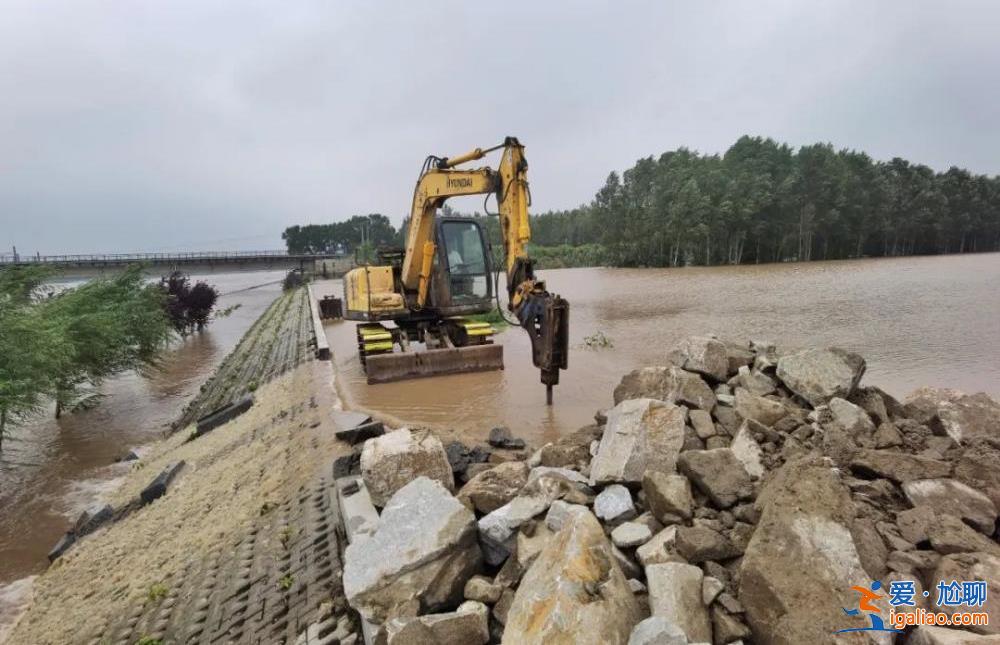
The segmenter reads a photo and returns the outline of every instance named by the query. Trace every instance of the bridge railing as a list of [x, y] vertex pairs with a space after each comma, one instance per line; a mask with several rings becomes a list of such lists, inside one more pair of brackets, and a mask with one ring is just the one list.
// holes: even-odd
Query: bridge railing
[[44, 255], [0, 254], [0, 264], [63, 264], [107, 262], [114, 263], [136, 262], [193, 261], [204, 261], [261, 258], [331, 258], [340, 256], [332, 253], [308, 254], [290, 254], [284, 250], [259, 250], [255, 251], [205, 252], [155, 253], [82, 254]]

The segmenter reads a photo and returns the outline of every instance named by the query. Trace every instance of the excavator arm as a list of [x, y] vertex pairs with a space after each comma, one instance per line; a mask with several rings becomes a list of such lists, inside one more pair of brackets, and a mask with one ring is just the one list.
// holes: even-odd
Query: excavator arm
[[[529, 335], [532, 344], [533, 364], [540, 369], [541, 382], [546, 385], [547, 402], [551, 404], [553, 386], [559, 383], [559, 372], [568, 366], [568, 328], [569, 306], [566, 300], [547, 291], [544, 282], [535, 278], [532, 260], [526, 250], [531, 238], [529, 214], [530, 197], [524, 148], [515, 137], [507, 137], [503, 144], [487, 149], [478, 148], [457, 157], [447, 158], [429, 157], [416, 185], [400, 280], [405, 289], [416, 292], [417, 307], [422, 307], [426, 301], [435, 250], [434, 235], [434, 215], [448, 197], [479, 194], [495, 194], [498, 206], [508, 293], [508, 308]], [[457, 169], [458, 165], [483, 158], [487, 153], [503, 149], [499, 168]]]

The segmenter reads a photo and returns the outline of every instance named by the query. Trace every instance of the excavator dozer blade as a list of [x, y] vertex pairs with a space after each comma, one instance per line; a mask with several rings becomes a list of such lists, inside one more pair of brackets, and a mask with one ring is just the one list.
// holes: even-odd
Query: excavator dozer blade
[[484, 344], [463, 347], [371, 355], [366, 358], [367, 383], [372, 384], [449, 374], [499, 370], [504, 368], [503, 359], [503, 346], [499, 344]]

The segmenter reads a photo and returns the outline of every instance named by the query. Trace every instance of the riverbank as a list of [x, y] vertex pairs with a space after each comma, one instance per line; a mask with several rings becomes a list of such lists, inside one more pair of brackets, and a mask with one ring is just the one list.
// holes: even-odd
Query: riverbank
[[[234, 420], [192, 440], [195, 425], [179, 425], [179, 431], [148, 448], [107, 498], [117, 520], [82, 538], [34, 581], [33, 599], [8, 642], [53, 643], [82, 642], [81, 633], [116, 641], [155, 635], [168, 627], [163, 621], [168, 609], [188, 601], [204, 604], [205, 621], [224, 617], [207, 615], [209, 611], [233, 612], [222, 606], [232, 590], [226, 585], [241, 580], [246, 560], [231, 557], [238, 547], [276, 560], [275, 545], [291, 549], [307, 539], [315, 517], [325, 518], [324, 508], [299, 502], [298, 493], [311, 486], [322, 491], [324, 468], [336, 451], [330, 440], [329, 410], [339, 408], [329, 363], [311, 362], [312, 331], [305, 289], [281, 294], [251, 327], [185, 412], [192, 419], [254, 391], [254, 406]], [[157, 474], [183, 464], [169, 485], [169, 494], [146, 505], [137, 502]], [[313, 545], [305, 550], [328, 562], [337, 562], [335, 537], [325, 552]], [[285, 590], [278, 585], [284, 574], [274, 567], [276, 579], [264, 584], [257, 575], [256, 584], [291, 594], [298, 586]], [[194, 608], [187, 604], [177, 618], [187, 627]], [[322, 580], [302, 581], [300, 586], [321, 585], [334, 572], [331, 568]], [[296, 630], [299, 610], [287, 622]], [[262, 532], [260, 540], [246, 538]], [[218, 580], [206, 587], [205, 579]], [[295, 555], [306, 557], [301, 547]]]
[[[963, 396], [948, 390], [924, 389], [905, 402], [861, 382], [867, 363], [857, 353], [821, 348], [784, 351], [768, 343], [732, 344], [701, 335], [648, 354], [647, 367], [626, 372], [607, 393], [608, 405], [591, 402], [584, 427], [525, 445], [521, 430], [458, 432], [395, 429], [351, 448], [335, 437], [344, 430], [331, 362], [308, 360], [257, 388], [249, 411], [193, 441], [187, 427], [153, 448], [113, 497], [116, 507], [127, 505], [167, 465], [185, 462], [164, 496], [84, 538], [36, 581], [35, 598], [9, 642], [285, 642], [361, 642], [363, 618], [370, 632], [382, 628], [389, 645], [431, 637], [436, 642], [626, 642], [633, 632], [686, 642], [829, 643], [832, 629], [855, 627], [863, 617], [848, 620], [839, 608], [853, 606], [849, 586], [910, 581], [932, 590], [939, 578], [987, 581], [990, 596], [983, 610], [1000, 625], [1000, 551], [996, 523], [1000, 491], [1000, 405], [985, 395]], [[941, 634], [923, 627], [899, 642], [926, 645]], [[236, 353], [257, 354], [249, 338]], [[205, 392], [226, 386], [226, 379], [214, 379]], [[284, 325], [260, 325], [277, 335]]]

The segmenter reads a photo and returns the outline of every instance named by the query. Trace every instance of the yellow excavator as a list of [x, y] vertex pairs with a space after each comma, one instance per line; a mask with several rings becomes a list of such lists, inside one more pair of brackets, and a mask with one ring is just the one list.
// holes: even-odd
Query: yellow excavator
[[[567, 369], [569, 305], [566, 300], [547, 291], [544, 282], [536, 278], [526, 247], [531, 237], [529, 215], [530, 196], [524, 147], [513, 137], [507, 137], [502, 144], [486, 149], [477, 148], [457, 157], [428, 156], [416, 183], [405, 249], [380, 249], [377, 265], [356, 267], [344, 276], [345, 318], [363, 322], [357, 326], [359, 356], [370, 384], [434, 375], [503, 369], [503, 346], [493, 342], [494, 327], [471, 317], [499, 308], [499, 268], [494, 275], [491, 248], [478, 221], [468, 217], [437, 217], [437, 212], [451, 196], [485, 195], [484, 208], [491, 194], [496, 197], [503, 247], [503, 263], [506, 275], [507, 308], [530, 336], [534, 366], [539, 367], [549, 405], [552, 401], [552, 387], [558, 383], [560, 370]], [[457, 167], [503, 149], [498, 168], [457, 169]]]

